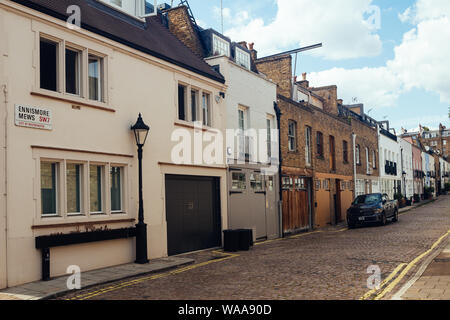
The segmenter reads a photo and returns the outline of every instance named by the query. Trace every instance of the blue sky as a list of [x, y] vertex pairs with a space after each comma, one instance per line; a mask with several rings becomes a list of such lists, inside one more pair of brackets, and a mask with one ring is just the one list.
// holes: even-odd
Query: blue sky
[[[297, 75], [307, 71], [312, 86], [338, 84], [338, 92], [345, 103], [351, 103], [355, 96], [360, 103], [365, 103], [366, 112], [371, 109], [370, 115], [379, 120], [388, 119], [398, 131], [402, 127], [409, 129], [417, 128], [419, 124], [437, 128], [440, 122], [450, 127], [448, 116], [450, 101], [450, 64], [446, 61], [450, 54], [450, 1], [444, 0], [307, 0], [261, 0], [255, 1], [233, 0], [223, 0], [224, 12], [224, 33], [236, 41], [254, 42], [261, 56], [323, 41], [324, 48], [299, 56]], [[221, 31], [220, 14], [220, 0], [189, 0], [191, 7], [200, 25]], [[380, 9], [381, 19], [369, 20], [375, 16], [374, 6]], [[379, 21], [380, 28], [367, 27], [367, 22]]]

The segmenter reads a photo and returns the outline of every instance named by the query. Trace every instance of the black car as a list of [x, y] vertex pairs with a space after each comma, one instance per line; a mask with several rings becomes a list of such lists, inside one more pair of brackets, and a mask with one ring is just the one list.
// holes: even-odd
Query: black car
[[399, 219], [398, 214], [398, 200], [390, 200], [387, 194], [376, 193], [374, 194], [362, 195], [357, 197], [347, 212], [347, 222], [349, 228], [353, 228], [360, 224], [364, 224], [377, 223], [382, 225], [386, 225], [387, 221], [391, 220], [396, 223]]

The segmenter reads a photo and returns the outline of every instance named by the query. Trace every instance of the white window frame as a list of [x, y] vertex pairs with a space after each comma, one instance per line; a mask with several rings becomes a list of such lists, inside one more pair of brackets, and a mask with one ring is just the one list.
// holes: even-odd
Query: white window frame
[[[124, 202], [125, 204], [124, 198], [124, 194], [125, 194], [124, 190], [125, 176], [126, 168], [122, 165], [116, 165], [112, 163], [109, 166], [109, 179], [110, 177], [111, 168], [115, 167], [116, 168], [120, 168], [120, 202], [121, 206], [120, 210], [113, 210], [112, 207], [112, 199], [110, 196], [109, 203], [111, 210], [111, 214], [120, 214], [124, 213]], [[109, 195], [111, 191], [111, 184], [109, 184]]]
[[[59, 92], [57, 93], [65, 92], [64, 84], [65, 66], [65, 58], [64, 60], [65, 52], [65, 48], [64, 41], [55, 37], [43, 33], [39, 33], [38, 38], [39, 50], [37, 50], [38, 54], [37, 55], [38, 66], [37, 79], [37, 87], [41, 90], [49, 92]], [[41, 80], [41, 64], [40, 66], [41, 53], [40, 46], [41, 40], [45, 40], [49, 42], [55, 43], [57, 46], [57, 55], [55, 63], [56, 63], [56, 91], [50, 90], [42, 87]]]
[[[191, 122], [197, 122], [202, 121], [202, 115], [200, 112], [200, 91], [195, 88], [191, 87], [190, 92], [189, 98], [190, 114], [190, 118]], [[195, 106], [193, 106], [193, 100], [192, 102], [193, 94], [195, 97]], [[193, 112], [195, 109], [195, 114], [196, 118], [194, 120], [194, 116]]]
[[[39, 162], [38, 178], [39, 188], [39, 208], [40, 216], [42, 219], [54, 217], [62, 217], [62, 210], [61, 205], [62, 201], [61, 197], [62, 193], [61, 191], [62, 181], [61, 176], [62, 178], [61, 172], [62, 162], [61, 160], [41, 158]], [[42, 181], [41, 183], [42, 178], [41, 169], [42, 163], [56, 164], [55, 176], [56, 190], [55, 201], [55, 205], [56, 213], [50, 213], [44, 214], [42, 208], [43, 204], [42, 203]]]
[[307, 166], [311, 166], [312, 162], [312, 128], [308, 126], [306, 126], [305, 129], [305, 158], [306, 164]]
[[250, 54], [247, 52], [238, 47], [236, 47], [235, 50], [235, 60], [236, 64], [249, 70], [250, 70], [251, 61], [250, 58]]
[[[89, 162], [88, 167], [88, 197], [89, 201], [88, 204], [89, 210], [89, 214], [92, 216], [105, 215], [107, 214], [107, 210], [106, 205], [107, 205], [106, 198], [106, 177], [107, 164], [103, 163]], [[90, 176], [90, 172], [91, 166], [99, 167], [103, 168], [101, 170], [101, 175], [100, 179], [101, 185], [101, 211], [91, 211], [91, 195]]]
[[[214, 34], [213, 35], [213, 56], [220, 56], [225, 55], [228, 57], [230, 57], [230, 44], [229, 42]], [[226, 45], [226, 53], [223, 52], [223, 48], [218, 48], [216, 47], [216, 43], [221, 43], [222, 45]], [[220, 50], [215, 50], [218, 49]]]
[[[203, 125], [207, 127], [212, 127], [213, 125], [213, 121], [212, 102], [211, 97], [212, 97], [211, 93], [202, 90], [201, 95], [201, 106], [202, 104], [201, 112], [201, 116]], [[205, 106], [205, 101], [207, 102], [206, 105], [206, 109]]]
[[[84, 53], [85, 55], [84, 50], [70, 44], [66, 44], [64, 48], [64, 90], [65, 94], [79, 97], [83, 96], [83, 69]], [[66, 77], [67, 73], [66, 62], [66, 51], [69, 50], [77, 53], [78, 62], [77, 79], [78, 77], [77, 82], [78, 92], [74, 94], [75, 93], [71, 93], [67, 92], [67, 88]]]
[[[88, 68], [87, 81], [88, 87], [87, 98], [92, 101], [100, 102], [104, 102], [105, 100], [104, 90], [105, 84], [105, 64], [104, 57], [93, 52], [89, 51], [88, 60]], [[90, 95], [89, 71], [89, 61], [91, 60], [97, 60], [99, 63], [99, 71], [98, 69], [99, 76], [99, 80], [97, 85], [98, 95], [98, 99], [91, 98]]]
[[[84, 203], [85, 203], [84, 191], [85, 189], [85, 177], [86, 163], [82, 162], [65, 160], [64, 163], [64, 176], [65, 182], [64, 180], [65, 206], [65, 211], [68, 217], [69, 216], [82, 216], [86, 215]], [[80, 212], [69, 212], [68, 207], [68, 203], [67, 171], [67, 167], [69, 164], [78, 165], [80, 165], [80, 187], [79, 185], [80, 191], [79, 189], [80, 195]]]
[[[289, 152], [297, 152], [297, 122], [293, 120], [289, 120], [288, 123], [288, 144]], [[294, 129], [293, 136], [290, 131], [291, 125], [291, 124], [293, 124], [293, 131]], [[291, 146], [291, 141], [295, 142], [294, 143], [294, 146]]]
[[[52, 36], [53, 30], [47, 26], [37, 22], [32, 28], [35, 33], [35, 42], [38, 49], [34, 51], [35, 71], [35, 81], [32, 89], [32, 93], [40, 94], [51, 98], [66, 99], [76, 104], [86, 104], [89, 106], [95, 106], [107, 108], [109, 102], [108, 91], [108, 55], [101, 52], [106, 50], [93, 43], [87, 43], [86, 41], [80, 40], [81, 45]], [[41, 88], [40, 42], [42, 39], [53, 42], [58, 45], [57, 66], [57, 91]], [[65, 58], [66, 48], [75, 51], [79, 51], [80, 57], [79, 70], [79, 94], [66, 93], [66, 64]], [[89, 99], [89, 54], [101, 59], [101, 91], [100, 100], [95, 100]], [[91, 47], [98, 49], [96, 50], [90, 50]]]

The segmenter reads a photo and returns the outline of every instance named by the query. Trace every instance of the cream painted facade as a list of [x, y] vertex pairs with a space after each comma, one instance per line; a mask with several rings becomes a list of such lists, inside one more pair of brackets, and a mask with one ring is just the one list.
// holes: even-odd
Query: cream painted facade
[[[1, 92], [0, 131], [0, 288], [9, 287], [41, 279], [41, 252], [35, 248], [35, 236], [90, 230], [107, 226], [110, 230], [131, 227], [137, 222], [138, 184], [137, 146], [131, 128], [141, 111], [145, 121], [151, 128], [144, 150], [143, 172], [145, 221], [148, 225], [148, 258], [167, 257], [167, 228], [165, 208], [165, 174], [219, 177], [220, 183], [222, 229], [227, 229], [227, 197], [226, 168], [223, 164], [206, 166], [200, 165], [174, 166], [171, 159], [172, 148], [178, 143], [170, 141], [174, 129], [187, 130], [192, 136], [194, 130], [191, 123], [177, 120], [178, 82], [188, 84], [211, 95], [213, 127], [223, 131], [226, 126], [226, 111], [223, 98], [218, 102], [214, 98], [227, 89], [225, 85], [84, 30], [69, 30], [63, 22], [6, 0], [0, 0], [0, 85], [5, 86], [8, 96]], [[85, 98], [39, 89], [39, 38], [41, 34], [85, 51], [94, 52], [104, 58], [105, 102], [93, 102]], [[68, 163], [80, 163], [86, 169], [91, 164], [103, 165], [105, 172], [104, 186], [105, 214], [89, 215], [88, 179], [82, 180], [82, 215], [71, 216], [66, 213], [65, 174], [58, 174], [58, 217], [41, 217], [40, 163], [43, 159], [57, 162], [62, 173]], [[83, 271], [132, 262], [135, 258], [135, 239], [109, 241], [51, 249], [51, 277], [65, 274], [68, 266], [77, 264]], [[15, 126], [14, 110], [17, 104], [50, 109], [52, 113], [53, 129], [48, 131]], [[123, 167], [123, 205], [121, 213], [111, 213], [108, 174], [111, 165]], [[82, 91], [87, 93], [87, 83], [83, 83]], [[58, 80], [63, 83], [64, 79], [61, 75]], [[88, 71], [85, 63], [83, 73]], [[84, 172], [82, 178], [89, 177]]]
[[[6, 231], [7, 212], [6, 193], [6, 133], [5, 129], [6, 125], [7, 99], [6, 74], [6, 67], [5, 63], [7, 51], [6, 42], [4, 41], [0, 41], [0, 288], [6, 287], [7, 281], [6, 246], [7, 248]], [[6, 32], [4, 24], [4, 15], [3, 10], [0, 10], [0, 39], [6, 39]]]
[[[392, 139], [386, 136], [380, 132], [379, 137], [380, 177], [380, 184], [381, 193], [384, 193], [388, 195], [390, 199], [394, 199], [394, 195], [402, 189], [398, 187], [401, 186], [402, 175], [401, 164], [401, 154], [399, 142]], [[393, 175], [386, 173], [385, 167], [386, 161], [389, 161], [397, 164], [397, 174]]]
[[[225, 77], [228, 86], [226, 100], [227, 129], [239, 133], [239, 110], [244, 116], [244, 128], [249, 131], [249, 153], [252, 164], [245, 163], [245, 155], [239, 153], [246, 148], [241, 148], [238, 143], [238, 139], [232, 139], [227, 136], [225, 153], [227, 158], [227, 164], [230, 169], [229, 177], [228, 216], [230, 228], [235, 229], [247, 228], [254, 230], [254, 237], [272, 239], [280, 237], [279, 187], [279, 157], [278, 130], [274, 104], [277, 100], [277, 88], [276, 84], [263, 76], [255, 73], [237, 64], [226, 56], [218, 56], [204, 59], [212, 66], [219, 65], [221, 74]], [[251, 187], [246, 190], [241, 194], [231, 194], [234, 190], [232, 186], [232, 168], [240, 170], [244, 173], [247, 181], [254, 174], [267, 172], [264, 189], [266, 197], [254, 193]], [[267, 133], [268, 125], [267, 121], [270, 121], [271, 149], [271, 158], [267, 157], [267, 149], [268, 137]]]

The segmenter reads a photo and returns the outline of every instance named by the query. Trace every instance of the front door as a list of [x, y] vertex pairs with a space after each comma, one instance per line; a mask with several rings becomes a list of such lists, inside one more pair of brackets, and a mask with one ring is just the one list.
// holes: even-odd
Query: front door
[[310, 199], [308, 190], [310, 181], [309, 179], [296, 176], [286, 176], [282, 178], [283, 184], [283, 233], [287, 234], [309, 229], [310, 227], [310, 208], [309, 199]]
[[336, 179], [336, 184], [335, 211], [335, 223], [337, 224], [342, 221], [341, 206], [341, 180]]
[[240, 168], [229, 168], [229, 229], [250, 229], [254, 230], [254, 235], [256, 239], [268, 238], [266, 208], [266, 185], [265, 178], [259, 170], [246, 169]]
[[267, 237], [270, 239], [277, 238], [279, 235], [279, 225], [278, 204], [277, 199], [278, 193], [278, 189], [277, 187], [278, 183], [278, 175], [265, 175], [266, 193], [266, 213]]

